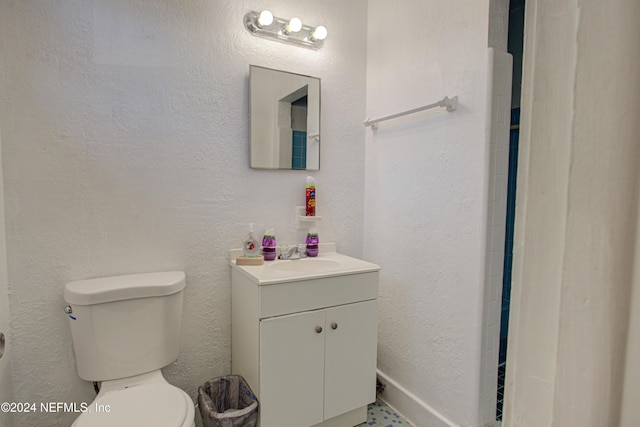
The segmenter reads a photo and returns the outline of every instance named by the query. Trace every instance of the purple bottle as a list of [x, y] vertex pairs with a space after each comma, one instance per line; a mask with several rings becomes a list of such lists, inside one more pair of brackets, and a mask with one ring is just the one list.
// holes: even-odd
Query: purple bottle
[[275, 233], [273, 229], [268, 229], [265, 233], [263, 237], [262, 244], [262, 251], [265, 261], [270, 261], [276, 259], [276, 242]]
[[318, 256], [319, 251], [318, 246], [319, 241], [317, 232], [311, 229], [307, 235], [306, 242], [306, 253], [308, 257], [314, 257]]

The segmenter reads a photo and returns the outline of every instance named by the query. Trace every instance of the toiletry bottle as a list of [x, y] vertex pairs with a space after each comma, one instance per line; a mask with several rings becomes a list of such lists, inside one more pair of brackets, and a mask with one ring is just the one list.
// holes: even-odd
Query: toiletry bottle
[[260, 256], [260, 246], [257, 238], [254, 233], [253, 228], [253, 223], [250, 223], [249, 231], [243, 242], [243, 252], [245, 257], [251, 258], [255, 258]]
[[276, 256], [276, 243], [275, 232], [273, 228], [271, 228], [266, 230], [262, 240], [262, 252], [264, 259], [268, 261], [275, 260]]
[[308, 257], [316, 257], [319, 251], [318, 246], [319, 242], [317, 230], [314, 228], [310, 228], [306, 240], [306, 253]]
[[306, 216], [315, 216], [316, 206], [316, 195], [315, 180], [311, 176], [307, 176], [306, 181]]

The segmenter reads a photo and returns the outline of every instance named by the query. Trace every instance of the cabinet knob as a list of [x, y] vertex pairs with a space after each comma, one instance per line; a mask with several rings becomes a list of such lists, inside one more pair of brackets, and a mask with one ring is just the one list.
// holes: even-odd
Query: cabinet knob
[[316, 326], [315, 330], [318, 334], [322, 332], [323, 328], [320, 326]]
[[332, 322], [331, 324], [331, 328], [334, 330], [336, 330], [338, 328], [338, 324], [336, 322]]

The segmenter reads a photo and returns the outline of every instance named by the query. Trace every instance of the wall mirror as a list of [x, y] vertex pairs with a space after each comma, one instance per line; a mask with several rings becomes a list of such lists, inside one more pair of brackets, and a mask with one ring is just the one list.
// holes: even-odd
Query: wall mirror
[[273, 169], [319, 170], [320, 165], [320, 79], [313, 77], [250, 65], [250, 168]]

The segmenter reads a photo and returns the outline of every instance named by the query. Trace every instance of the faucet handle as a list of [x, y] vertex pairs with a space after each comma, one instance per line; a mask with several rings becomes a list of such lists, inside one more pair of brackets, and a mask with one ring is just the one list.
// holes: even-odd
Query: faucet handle
[[297, 250], [300, 258], [305, 258], [306, 256], [306, 251], [305, 244], [300, 243], [300, 244], [297, 245]]
[[278, 258], [279, 259], [286, 259], [287, 254], [288, 250], [288, 245], [286, 244], [281, 244], [277, 246]]
[[291, 260], [298, 259], [306, 257], [305, 244], [294, 244], [290, 245], [282, 244], [278, 247], [279, 253], [278, 258], [282, 260]]
[[288, 252], [287, 253], [287, 259], [293, 260], [294, 259], [298, 259], [300, 258], [300, 254], [299, 249], [297, 245], [292, 245]]

